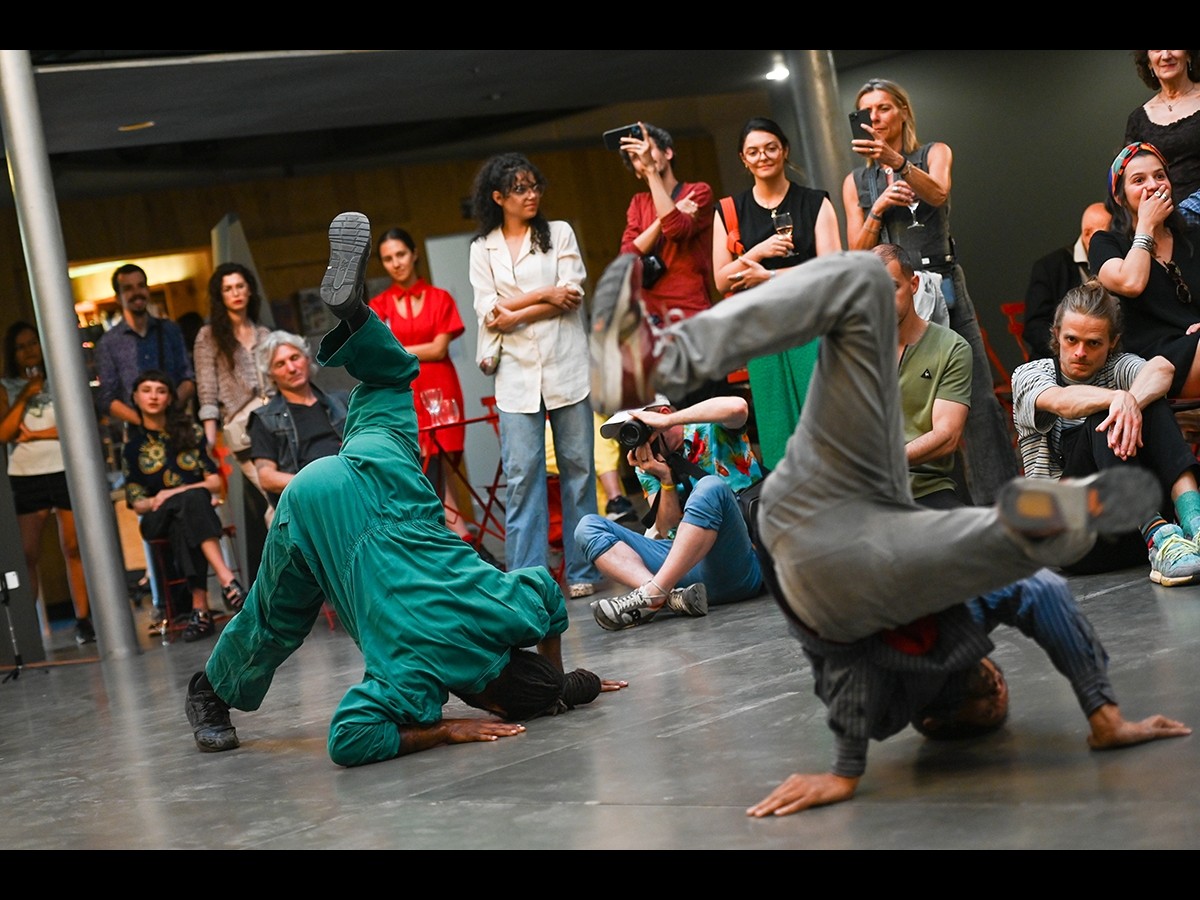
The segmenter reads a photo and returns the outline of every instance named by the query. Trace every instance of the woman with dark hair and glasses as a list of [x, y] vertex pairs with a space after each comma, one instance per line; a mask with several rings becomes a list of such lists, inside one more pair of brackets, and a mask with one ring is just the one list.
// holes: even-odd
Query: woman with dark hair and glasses
[[[541, 173], [523, 154], [507, 153], [489, 158], [476, 175], [472, 200], [478, 227], [470, 249], [470, 277], [480, 332], [497, 340], [480, 367], [494, 373], [503, 469], [507, 484], [505, 506], [505, 560], [508, 570], [547, 565], [549, 528], [545, 425], [549, 418], [561, 488], [563, 535], [572, 535], [582, 515], [597, 512], [593, 414], [589, 401], [590, 384], [588, 339], [581, 307], [586, 272], [575, 233], [566, 221], [548, 221], [540, 206], [546, 185]], [[602, 577], [571, 539], [563, 541], [570, 597], [588, 597]]]
[[1176, 369], [1168, 397], [1200, 397], [1200, 302], [1200, 256], [1197, 252], [1198, 233], [1188, 227], [1176, 208], [1167, 163], [1157, 147], [1140, 142], [1127, 145], [1115, 158], [1109, 171], [1109, 189], [1106, 205], [1112, 215], [1110, 230], [1094, 234], [1089, 249], [1089, 264], [1103, 286], [1120, 297], [1126, 326], [1124, 337], [1126, 349], [1147, 359], [1163, 355]]

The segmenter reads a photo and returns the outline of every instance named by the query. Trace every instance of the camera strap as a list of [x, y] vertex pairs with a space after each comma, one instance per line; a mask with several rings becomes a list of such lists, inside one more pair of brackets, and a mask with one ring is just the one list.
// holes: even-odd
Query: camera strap
[[[678, 490], [682, 490], [681, 505], [691, 490], [691, 478], [699, 479], [711, 474], [686, 458], [677, 450], [666, 455], [664, 460], [669, 467]], [[655, 522], [659, 503], [662, 496], [661, 490], [656, 494], [647, 514], [643, 517], [642, 522], [646, 528], [650, 528]]]

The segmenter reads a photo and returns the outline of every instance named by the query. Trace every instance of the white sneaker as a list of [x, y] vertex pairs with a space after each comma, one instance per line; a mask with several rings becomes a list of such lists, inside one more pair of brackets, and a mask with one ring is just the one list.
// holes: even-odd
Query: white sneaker
[[1177, 525], [1170, 524], [1161, 527], [1154, 535], [1153, 543], [1149, 549], [1149, 559], [1151, 568], [1149, 576], [1152, 582], [1168, 587], [1185, 585], [1194, 583], [1200, 575], [1200, 551], [1194, 541], [1187, 539], [1182, 531]]

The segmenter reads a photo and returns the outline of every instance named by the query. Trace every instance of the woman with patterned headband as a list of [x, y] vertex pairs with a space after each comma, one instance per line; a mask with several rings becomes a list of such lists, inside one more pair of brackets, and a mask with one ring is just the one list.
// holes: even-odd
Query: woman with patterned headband
[[1176, 367], [1169, 397], [1200, 397], [1200, 357], [1196, 354], [1200, 338], [1200, 232], [1190, 229], [1176, 208], [1166, 160], [1155, 146], [1141, 141], [1122, 148], [1110, 167], [1106, 205], [1112, 215], [1110, 230], [1094, 234], [1089, 249], [1089, 265], [1106, 288], [1121, 298], [1126, 327], [1124, 338], [1128, 350], [1149, 359], [1161, 355]]

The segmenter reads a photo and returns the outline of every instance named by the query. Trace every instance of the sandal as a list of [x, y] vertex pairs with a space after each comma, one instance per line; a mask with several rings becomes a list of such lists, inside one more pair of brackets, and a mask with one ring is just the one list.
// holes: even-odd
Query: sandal
[[233, 611], [240, 611], [245, 601], [246, 595], [244, 590], [235, 577], [229, 584], [222, 588], [222, 596], [227, 607]]

